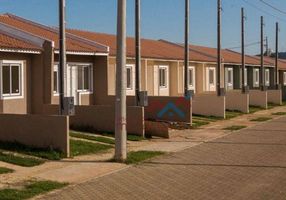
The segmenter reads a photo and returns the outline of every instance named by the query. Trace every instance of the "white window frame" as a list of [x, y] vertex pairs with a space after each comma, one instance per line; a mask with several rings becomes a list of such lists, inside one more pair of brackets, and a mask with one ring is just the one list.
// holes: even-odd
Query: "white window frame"
[[[158, 73], [159, 77], [158, 84], [159, 82], [159, 87], [160, 89], [164, 89], [168, 88], [168, 66], [159, 66]], [[165, 76], [165, 84], [163, 85], [161, 85], [161, 75], [160, 71], [163, 70], [164, 70], [165, 74], [164, 72]]]
[[[188, 66], [188, 75], [187, 73], [188, 79], [188, 88], [191, 89], [195, 90], [196, 82], [196, 71], [194, 66]], [[192, 71], [192, 82], [190, 85], [190, 79], [191, 81], [190, 76], [190, 71]]]
[[264, 76], [265, 79], [265, 84], [266, 86], [270, 86], [270, 70], [269, 69], [265, 69], [265, 75], [264, 73], [265, 77]]
[[[215, 75], [215, 69], [213, 68], [209, 68], [208, 71], [209, 75], [208, 73], [209, 81], [208, 79], [208, 84], [211, 86], [215, 85], [215, 77], [216, 73]], [[210, 79], [211, 81], [210, 76], [211, 78], [210, 74], [211, 71], [213, 71], [213, 76], [212, 77], [213, 81], [211, 84]]]
[[283, 81], [285, 87], [286, 84], [286, 72], [283, 72]]
[[[1, 92], [0, 90], [1, 98], [2, 100], [9, 99], [23, 99], [24, 97], [24, 61], [14, 60], [4, 60], [0, 61], [0, 68], [1, 88], [0, 86]], [[3, 82], [2, 84], [3, 78], [2, 70], [3, 65], [18, 65], [20, 69], [19, 70], [19, 93], [15, 94], [3, 94]]]
[[[260, 77], [260, 69], [254, 68], [253, 71], [253, 86], [255, 87], [259, 87]], [[256, 78], [257, 76], [257, 80]]]
[[243, 86], [247, 86], [248, 84], [248, 70], [246, 67], [244, 70], [244, 78], [245, 84], [244, 82], [245, 85]]
[[[81, 67], [85, 67], [83, 68], [88, 67], [89, 69], [89, 89], [77, 89], [77, 93], [78, 92], [81, 94], [92, 94], [93, 92], [93, 65], [88, 63], [89, 64], [85, 63], [80, 63], [82, 64], [73, 64], [70, 66], [76, 66], [77, 68]], [[84, 85], [84, 81], [83, 79], [83, 83]]]
[[[227, 68], [227, 85], [229, 86], [233, 86], [233, 68]], [[228, 75], [232, 74], [231, 75], [231, 76]]]
[[[54, 64], [53, 73], [53, 92], [54, 96], [59, 96], [59, 64]], [[54, 84], [54, 72], [57, 72], [57, 87], [56, 85], [57, 89], [58, 92], [55, 91]]]
[[[135, 82], [135, 73], [134, 69], [135, 71], [135, 67], [136, 66], [132, 65], [127, 64], [126, 67], [126, 90], [134, 90]], [[131, 87], [128, 87], [127, 82], [127, 69], [130, 69], [130, 74], [131, 72], [130, 77], [130, 81]]]

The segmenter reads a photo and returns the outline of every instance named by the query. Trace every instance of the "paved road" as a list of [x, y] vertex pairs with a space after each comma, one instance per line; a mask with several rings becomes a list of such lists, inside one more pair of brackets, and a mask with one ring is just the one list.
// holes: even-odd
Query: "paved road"
[[124, 170], [104, 177], [99, 178], [90, 182], [67, 188], [64, 190], [43, 198], [46, 199], [109, 199], [123, 200], [130, 199], [150, 199], [154, 200], [161, 199], [201, 199], [205, 200], [212, 199], [234, 199], [267, 200], [286, 199], [286, 118], [281, 118], [274, 121], [262, 124], [256, 127], [244, 130], [207, 143], [202, 144], [175, 154], [164, 156], [151, 162]]

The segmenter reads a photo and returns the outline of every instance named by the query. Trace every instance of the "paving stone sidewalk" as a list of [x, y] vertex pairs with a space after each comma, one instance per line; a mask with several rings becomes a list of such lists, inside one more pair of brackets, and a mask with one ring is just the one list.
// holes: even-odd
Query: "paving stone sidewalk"
[[63, 190], [38, 198], [42, 199], [114, 199], [119, 200], [132, 199], [162, 199], [166, 200], [171, 199], [249, 199], [253, 200], [268, 199], [286, 199], [286, 117], [281, 117], [272, 121], [260, 124], [256, 126], [242, 130], [215, 140], [203, 142], [202, 144], [193, 147], [176, 153], [169, 154], [140, 165], [125, 169], [109, 175], [95, 179], [91, 181], [69, 187]]

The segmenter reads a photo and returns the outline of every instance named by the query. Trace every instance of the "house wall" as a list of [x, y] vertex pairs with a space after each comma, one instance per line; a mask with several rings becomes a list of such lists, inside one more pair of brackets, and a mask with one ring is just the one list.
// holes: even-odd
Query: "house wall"
[[31, 71], [34, 66], [32, 66], [32, 58], [33, 56], [29, 54], [13, 53], [7, 53], [1, 52], [0, 55], [0, 60], [8, 60], [23, 61], [23, 86], [22, 84], [23, 90], [23, 98], [4, 99], [0, 99], [0, 113], [19, 114], [26, 114], [30, 112], [31, 112], [31, 84], [32, 86], [31, 77]]

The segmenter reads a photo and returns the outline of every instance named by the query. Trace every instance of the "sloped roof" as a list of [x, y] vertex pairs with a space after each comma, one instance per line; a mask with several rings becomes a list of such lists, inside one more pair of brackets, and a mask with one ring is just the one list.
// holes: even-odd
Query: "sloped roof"
[[[55, 45], [55, 49], [59, 49], [59, 37], [58, 30], [54, 28], [49, 27], [27, 20], [11, 14], [4, 14], [0, 15], [0, 23], [2, 23], [11, 26], [20, 30], [40, 37], [47, 40], [53, 41]], [[66, 43], [67, 45], [67, 50], [69, 51], [80, 52], [93, 52], [106, 53], [108, 52], [107, 47], [99, 45], [92, 44], [92, 42], [83, 40], [84, 39], [77, 38], [67, 35]]]
[[[163, 41], [159, 40], [141, 39], [141, 53], [142, 57], [147, 58], [161, 59], [172, 60], [184, 60], [184, 49], [179, 46]], [[77, 35], [102, 44], [106, 45], [110, 47], [110, 55], [115, 56], [116, 54], [116, 36], [111, 34], [99, 33], [89, 31], [69, 29], [67, 32]], [[216, 62], [216, 59], [214, 57], [210, 56], [191, 50], [190, 53], [190, 61], [212, 62]], [[135, 42], [134, 38], [128, 37], [127, 40], [127, 57], [135, 57]]]
[[0, 48], [2, 49], [11, 50], [15, 50], [32, 51], [39, 51], [43, 50], [41, 48], [34, 45], [30, 43], [11, 36], [5, 35], [7, 34], [0, 33]]

